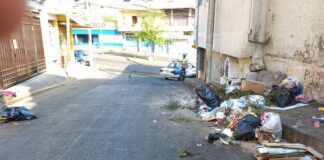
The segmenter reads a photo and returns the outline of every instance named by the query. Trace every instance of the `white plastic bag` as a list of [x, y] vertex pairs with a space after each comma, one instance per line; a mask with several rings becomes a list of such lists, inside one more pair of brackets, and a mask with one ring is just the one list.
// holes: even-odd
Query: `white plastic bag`
[[265, 112], [261, 117], [261, 121], [262, 127], [259, 129], [263, 131], [272, 133], [276, 138], [281, 138], [282, 134], [282, 128], [280, 116], [278, 113], [269, 112]]

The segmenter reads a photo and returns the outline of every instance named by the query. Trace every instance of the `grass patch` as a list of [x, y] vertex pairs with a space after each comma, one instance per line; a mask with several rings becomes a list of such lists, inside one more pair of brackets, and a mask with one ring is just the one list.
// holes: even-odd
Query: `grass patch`
[[163, 107], [166, 108], [169, 110], [176, 111], [174, 110], [182, 109], [186, 109], [190, 110], [195, 111], [195, 106], [191, 104], [187, 104], [187, 105], [179, 103], [181, 102], [176, 101], [169, 101], [169, 103]]
[[169, 109], [170, 110], [177, 110], [183, 107], [179, 102], [174, 101], [170, 101], [166, 106], [165, 104], [165, 108]]

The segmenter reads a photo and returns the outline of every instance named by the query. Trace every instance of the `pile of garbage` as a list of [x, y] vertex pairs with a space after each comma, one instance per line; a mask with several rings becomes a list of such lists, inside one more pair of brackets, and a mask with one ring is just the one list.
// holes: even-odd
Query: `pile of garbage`
[[[270, 112], [265, 112], [264, 109], [272, 103], [274, 103], [280, 107], [284, 107], [291, 103], [293, 94], [296, 97], [301, 96], [302, 90], [301, 84], [290, 78], [287, 84], [291, 90], [287, 89], [284, 85], [276, 87], [274, 87], [272, 91], [268, 91], [268, 97], [256, 93], [252, 90], [248, 90], [244, 93], [239, 85], [230, 85], [225, 88], [225, 93], [219, 93], [207, 85], [202, 86], [196, 89], [197, 99], [197, 106], [196, 110], [203, 121], [212, 123], [208, 127], [214, 128], [208, 135], [206, 138], [208, 142], [213, 143], [219, 140], [222, 144], [229, 145], [234, 145], [239, 143], [239, 141], [256, 141], [262, 144], [281, 143], [282, 132], [282, 128], [280, 115], [278, 113]], [[266, 160], [268, 157], [258, 153], [257, 159], [264, 156]], [[233, 94], [237, 96], [228, 96], [230, 94]], [[279, 158], [281, 153], [276, 154]], [[234, 94], [238, 92], [242, 92], [239, 94]], [[304, 101], [310, 102], [303, 98]], [[233, 97], [228, 99], [228, 97]], [[294, 86], [291, 82], [293, 82]]]
[[208, 141], [219, 140], [214, 137], [219, 137], [219, 139], [225, 138], [234, 138], [237, 140], [251, 140], [255, 138], [256, 132], [264, 140], [272, 141], [269, 139], [264, 139], [266, 134], [268, 134], [275, 138], [281, 138], [281, 134], [282, 130], [280, 117], [279, 114], [270, 112], [261, 113], [260, 111], [266, 106], [266, 101], [264, 97], [259, 95], [249, 95], [243, 96], [237, 99], [232, 99], [226, 100], [222, 102], [215, 92], [208, 86], [202, 86], [196, 89], [198, 106], [197, 109], [198, 113], [204, 122], [215, 121], [215, 126], [222, 126], [221, 131], [214, 133], [210, 134]]
[[11, 93], [7, 95], [3, 94], [3, 92], [0, 92], [0, 122], [4, 123], [6, 122], [15, 121], [19, 121], [32, 120], [37, 118], [38, 116], [35, 114], [30, 110], [25, 107], [7, 107], [5, 104], [5, 96], [8, 96], [13, 93]]

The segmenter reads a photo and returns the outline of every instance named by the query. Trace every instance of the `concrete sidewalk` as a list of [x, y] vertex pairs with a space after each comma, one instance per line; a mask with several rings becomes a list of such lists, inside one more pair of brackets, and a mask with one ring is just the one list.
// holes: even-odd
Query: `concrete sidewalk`
[[6, 91], [11, 91], [16, 93], [16, 97], [10, 100], [6, 101], [6, 105], [10, 105], [25, 98], [29, 97], [33, 95], [59, 86], [69, 82], [73, 80], [73, 79], [68, 78], [68, 77], [64, 69], [58, 68], [54, 69], [52, 67], [49, 71], [45, 72], [25, 81], [5, 90]]
[[[266, 111], [279, 113], [281, 117], [281, 121], [283, 129], [283, 139], [287, 140], [293, 143], [301, 143], [314, 148], [318, 151], [324, 154], [324, 127], [322, 124], [321, 128], [313, 128], [312, 121], [312, 116], [316, 116], [319, 117], [324, 115], [323, 113], [319, 112], [318, 108], [324, 105], [318, 104], [315, 103], [304, 107], [288, 110], [283, 111], [273, 110], [270, 109]], [[202, 85], [207, 84], [203, 81], [195, 78], [185, 78], [185, 83], [192, 88], [196, 88]]]

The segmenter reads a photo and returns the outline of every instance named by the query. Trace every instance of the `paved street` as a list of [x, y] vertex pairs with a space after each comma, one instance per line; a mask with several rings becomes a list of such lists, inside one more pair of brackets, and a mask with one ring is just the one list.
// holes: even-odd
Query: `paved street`
[[165, 67], [169, 62], [159, 61], [151, 62], [147, 60], [136, 58], [131, 58], [107, 54], [103, 55], [97, 54], [94, 55], [94, 59], [95, 65], [105, 71], [121, 71], [131, 73], [138, 73], [155, 74], [159, 74], [159, 72], [161, 67]]
[[[33, 109], [35, 113], [40, 114], [37, 120], [14, 123], [0, 124], [0, 160], [95, 160], [171, 160], [182, 159], [177, 155], [183, 150], [187, 150], [193, 153], [193, 157], [184, 158], [198, 160], [227, 159], [255, 159], [250, 151], [254, 148], [247, 146], [229, 146], [209, 144], [204, 138], [208, 132], [207, 124], [201, 123], [196, 115], [190, 110], [183, 108], [176, 110], [171, 110], [165, 107], [170, 101], [176, 101], [190, 105], [195, 96], [191, 90], [183, 82], [167, 80], [148, 76], [134, 75], [130, 78], [128, 74], [120, 74], [116, 73], [112, 79], [94, 79], [74, 81], [63, 86], [40, 94], [20, 102]], [[141, 65], [144, 69], [150, 70], [152, 66]], [[112, 64], [112, 61], [107, 60], [100, 63]], [[128, 67], [135, 64], [128, 64], [124, 66]], [[201, 148], [196, 144], [202, 144]]]

